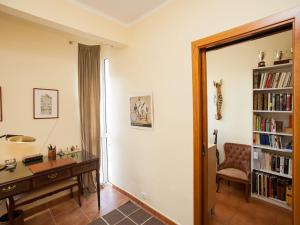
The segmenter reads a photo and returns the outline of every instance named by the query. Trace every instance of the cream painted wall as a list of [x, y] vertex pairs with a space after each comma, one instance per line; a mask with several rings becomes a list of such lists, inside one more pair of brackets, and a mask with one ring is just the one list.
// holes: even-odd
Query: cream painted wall
[[70, 0], [28, 0], [24, 1], [20, 0], [0, 0], [0, 11], [7, 13], [38, 23], [57, 29], [98, 41], [102, 44], [107, 44], [120, 47], [124, 47], [128, 40], [128, 35], [126, 27], [112, 20], [92, 12], [81, 7]]
[[[268, 66], [273, 64], [277, 50], [283, 50], [285, 57], [290, 58], [291, 55], [290, 50], [292, 46], [292, 36], [291, 31], [286, 32], [247, 42], [208, 52], [207, 55], [207, 76], [208, 98], [208, 139], [211, 144], [214, 140], [213, 129], [219, 129], [218, 142], [218, 148], [220, 151], [220, 160], [223, 161], [224, 155], [223, 146], [225, 142], [231, 142], [251, 145], [252, 143], [252, 83], [252, 69], [257, 67], [259, 50], [264, 50], [266, 53], [265, 61]], [[221, 79], [223, 80], [222, 92], [223, 96], [223, 103], [222, 112], [223, 118], [220, 120], [215, 120], [216, 109], [214, 99], [215, 90], [213, 84], [213, 80], [218, 81]]]
[[[106, 47], [103, 53], [110, 58], [110, 68], [109, 90], [110, 104], [108, 108], [110, 140], [109, 152], [110, 166], [110, 181], [142, 200], [141, 192], [146, 192], [145, 202], [165, 215], [182, 225], [193, 225], [193, 144], [192, 101], [191, 52], [191, 41], [258, 19], [299, 4], [299, 0], [271, 1], [242, 1], [232, 0], [226, 1], [214, 0], [210, 1], [188, 0], [173, 0], [167, 5], [135, 26], [130, 28], [131, 37], [128, 48], [120, 50]], [[133, 129], [129, 127], [128, 96], [132, 93], [153, 91], [155, 129], [151, 131]]]
[[[7, 142], [2, 139], [0, 141], [0, 164], [6, 159], [13, 157], [20, 159], [25, 155], [33, 154], [40, 152], [47, 155], [47, 145], [50, 143], [64, 148], [71, 145], [80, 145], [80, 134], [79, 107], [77, 87], [77, 49], [76, 44], [71, 45], [68, 43], [70, 35], [65, 34], [8, 16], [0, 14], [0, 66], [1, 70], [0, 77], [0, 86], [2, 86], [3, 102], [3, 122], [0, 122], [0, 134], [24, 134], [36, 137], [37, 141], [33, 143], [16, 144]], [[59, 90], [59, 119], [53, 119], [33, 120], [33, 88], [47, 88]]]

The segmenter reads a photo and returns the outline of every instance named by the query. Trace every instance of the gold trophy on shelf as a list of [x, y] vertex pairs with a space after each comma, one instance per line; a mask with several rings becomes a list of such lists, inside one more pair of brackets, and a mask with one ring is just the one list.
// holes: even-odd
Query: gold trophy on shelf
[[[283, 51], [281, 50], [277, 50], [276, 53], [276, 58], [275, 56], [276, 60], [274, 61], [274, 65], [277, 65], [289, 63], [291, 62], [291, 59], [283, 59]], [[291, 50], [291, 56], [292, 54], [292, 48]]]
[[265, 56], [265, 52], [264, 51], [260, 51], [258, 56], [260, 61], [259, 60], [258, 67], [265, 67], [265, 61], [263, 61]]

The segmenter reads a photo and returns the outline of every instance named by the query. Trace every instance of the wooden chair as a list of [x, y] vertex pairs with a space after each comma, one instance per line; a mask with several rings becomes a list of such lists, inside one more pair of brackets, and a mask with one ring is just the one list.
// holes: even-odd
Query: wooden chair
[[247, 203], [249, 196], [250, 180], [251, 174], [251, 146], [242, 144], [232, 143], [225, 143], [224, 146], [225, 158], [224, 162], [219, 165], [216, 177], [218, 185], [217, 186], [217, 192], [219, 192], [220, 180], [223, 179], [229, 182], [231, 181], [245, 184], [245, 196]]

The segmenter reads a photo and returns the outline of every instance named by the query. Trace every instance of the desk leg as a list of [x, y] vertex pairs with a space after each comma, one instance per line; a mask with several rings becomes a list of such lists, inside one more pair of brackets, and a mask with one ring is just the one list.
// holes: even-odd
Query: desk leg
[[97, 188], [97, 192], [98, 206], [98, 210], [100, 210], [100, 177], [99, 170], [96, 170], [96, 176]]
[[8, 213], [9, 219], [9, 223], [10, 225], [14, 225], [13, 211], [14, 209], [14, 202], [13, 197], [9, 197], [8, 199], [9, 199]]

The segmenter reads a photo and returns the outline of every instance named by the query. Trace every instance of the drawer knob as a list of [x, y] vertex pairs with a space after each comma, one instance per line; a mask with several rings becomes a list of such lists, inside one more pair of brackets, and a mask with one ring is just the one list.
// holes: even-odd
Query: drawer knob
[[55, 179], [57, 177], [58, 173], [52, 173], [54, 174], [49, 174], [48, 177], [50, 179]]
[[8, 192], [13, 191], [16, 187], [16, 185], [10, 185], [2, 189], [2, 192]]

